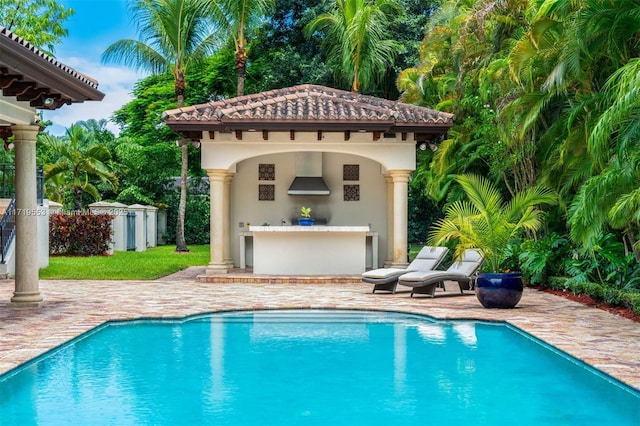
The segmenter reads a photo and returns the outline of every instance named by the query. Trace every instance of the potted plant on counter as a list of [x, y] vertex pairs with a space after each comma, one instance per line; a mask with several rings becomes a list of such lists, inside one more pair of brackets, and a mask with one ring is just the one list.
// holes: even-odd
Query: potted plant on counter
[[522, 295], [523, 287], [520, 272], [516, 271], [518, 265], [511, 262], [518, 256], [513, 256], [511, 250], [514, 242], [519, 242], [526, 231], [535, 232], [541, 227], [543, 212], [538, 206], [555, 204], [558, 198], [549, 190], [542, 187], [534, 187], [515, 195], [509, 202], [505, 202], [497, 188], [487, 179], [474, 175], [460, 175], [456, 180], [461, 186], [468, 199], [452, 203], [446, 210], [444, 218], [436, 222], [430, 234], [431, 244], [440, 245], [450, 241], [458, 241], [455, 256], [460, 256], [465, 249], [478, 248], [484, 256], [485, 260], [477, 279], [475, 289], [476, 295], [483, 306], [489, 308], [511, 308], [516, 306]]
[[311, 218], [311, 213], [312, 209], [313, 208], [309, 207], [302, 206], [300, 212], [301, 216], [298, 220], [298, 224], [302, 226], [309, 226], [313, 225], [315, 219]]

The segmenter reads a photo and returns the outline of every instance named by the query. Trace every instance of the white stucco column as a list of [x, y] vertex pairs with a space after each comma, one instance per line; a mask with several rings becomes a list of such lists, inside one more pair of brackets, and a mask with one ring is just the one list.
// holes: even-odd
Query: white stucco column
[[230, 205], [231, 183], [233, 178], [233, 174], [228, 172], [225, 180], [223, 201], [224, 205], [223, 207], [224, 215], [223, 221], [224, 235], [224, 260], [226, 263], [228, 268], [231, 269], [234, 267], [231, 250], [230, 225], [231, 224], [230, 217]]
[[407, 257], [408, 225], [408, 182], [411, 170], [390, 170], [390, 174], [393, 180], [393, 260], [392, 267], [404, 268], [408, 265]]
[[11, 299], [12, 304], [16, 306], [40, 306], [43, 301], [39, 288], [38, 246], [37, 229], [37, 189], [36, 166], [36, 138], [40, 130], [38, 125], [13, 125], [12, 130], [15, 137], [15, 177], [16, 181], [15, 200], [16, 215], [15, 224], [15, 288], [14, 295]]
[[385, 173], [384, 177], [386, 185], [387, 201], [387, 230], [386, 253], [386, 258], [384, 262], [384, 267], [389, 268], [393, 263], [393, 249], [394, 211], [394, 192], [393, 179], [391, 175]]
[[227, 170], [219, 169], [208, 169], [207, 172], [210, 182], [210, 262], [206, 270], [206, 275], [220, 274], [229, 272], [228, 266], [225, 260], [225, 205], [229, 204], [224, 200], [226, 192], [225, 190], [228, 173]]

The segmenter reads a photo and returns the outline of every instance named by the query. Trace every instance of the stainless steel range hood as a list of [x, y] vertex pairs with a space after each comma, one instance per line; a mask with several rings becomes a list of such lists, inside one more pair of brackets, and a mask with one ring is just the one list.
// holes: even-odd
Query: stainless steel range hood
[[302, 152], [296, 154], [296, 176], [288, 190], [288, 195], [306, 195], [325, 196], [330, 195], [330, 191], [322, 177], [322, 152]]
[[296, 177], [293, 181], [288, 190], [288, 195], [330, 195], [330, 191], [328, 187], [324, 181], [322, 177]]

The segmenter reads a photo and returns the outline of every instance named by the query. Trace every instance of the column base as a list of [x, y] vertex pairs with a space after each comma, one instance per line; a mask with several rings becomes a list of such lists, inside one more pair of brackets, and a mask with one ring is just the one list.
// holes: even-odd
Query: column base
[[392, 268], [396, 268], [403, 269], [407, 268], [409, 264], [408, 262], [397, 263], [393, 262], [390, 267]]
[[224, 274], [228, 274], [230, 269], [226, 263], [222, 262], [223, 263], [211, 263], [207, 266], [205, 274], [208, 275]]
[[39, 307], [44, 304], [44, 300], [40, 292], [14, 292], [14, 295], [11, 299], [10, 306], [15, 307]]

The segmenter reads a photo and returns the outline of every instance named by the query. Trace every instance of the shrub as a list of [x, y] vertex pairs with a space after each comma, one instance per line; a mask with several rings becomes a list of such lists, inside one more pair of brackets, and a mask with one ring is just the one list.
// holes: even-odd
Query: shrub
[[519, 259], [520, 268], [523, 278], [532, 284], [542, 284], [547, 280], [549, 276], [556, 276], [564, 274], [562, 267], [562, 260], [571, 256], [569, 241], [566, 236], [561, 236], [555, 233], [551, 233], [537, 240], [525, 240], [520, 247]]
[[[188, 195], [185, 216], [185, 239], [187, 244], [208, 244], [210, 241], [210, 204], [208, 195]], [[179, 199], [179, 196], [173, 196], [168, 199], [167, 216], [167, 233], [168, 241], [174, 243]]]
[[640, 315], [640, 292], [621, 292], [620, 297], [621, 305], [632, 310], [635, 313]]
[[603, 290], [603, 301], [614, 306], [618, 306], [621, 305], [621, 293], [618, 289], [610, 287], [605, 287]]
[[58, 255], [62, 254], [71, 255], [102, 255], [107, 253], [109, 249], [109, 244], [112, 240], [112, 235], [111, 222], [115, 216], [104, 214], [91, 214], [87, 213], [77, 214], [58, 213], [50, 216], [50, 230], [49, 234], [50, 240], [49, 251], [51, 255]]
[[571, 290], [576, 294], [580, 294], [584, 293], [591, 297], [597, 301], [604, 301], [606, 287], [600, 284], [589, 282], [585, 282], [587, 283], [582, 283], [582, 288], [579, 292], [573, 289]]
[[597, 301], [603, 301], [613, 306], [622, 306], [632, 310], [635, 314], [640, 314], [640, 292], [632, 290], [631, 291], [624, 289], [621, 290], [608, 286], [590, 282], [579, 282], [563, 277], [551, 277], [546, 281], [545, 286], [554, 290], [569, 291], [574, 294], [585, 294]]

